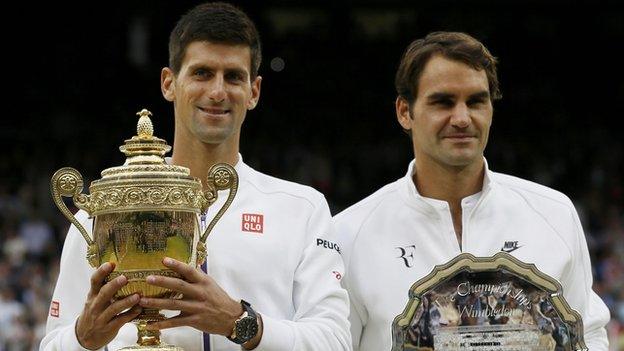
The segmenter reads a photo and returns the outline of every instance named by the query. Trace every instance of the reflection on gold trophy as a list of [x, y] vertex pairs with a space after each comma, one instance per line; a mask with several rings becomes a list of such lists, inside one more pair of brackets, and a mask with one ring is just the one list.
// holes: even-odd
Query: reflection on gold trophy
[[[190, 176], [189, 168], [165, 164], [164, 155], [172, 149], [165, 141], [154, 136], [150, 112], [145, 109], [137, 113], [140, 117], [137, 128], [137, 135], [127, 140], [119, 149], [128, 157], [123, 166], [104, 169], [101, 179], [93, 181], [90, 186], [90, 195], [82, 194], [83, 180], [79, 172], [69, 167], [58, 170], [53, 176], [51, 182], [52, 197], [60, 210], [82, 234], [88, 245], [87, 260], [95, 268], [106, 262], [115, 262], [115, 269], [107, 278], [107, 282], [123, 274], [129, 281], [115, 296], [116, 300], [137, 293], [147, 297], [164, 298], [180, 298], [179, 294], [171, 290], [146, 284], [146, 276], [154, 275], [183, 278], [162, 264], [162, 259], [167, 256], [197, 267], [203, 263], [207, 254], [205, 244], [207, 236], [232, 202], [238, 187], [238, 177], [236, 171], [228, 164], [216, 164], [209, 170], [205, 192], [200, 180]], [[161, 344], [159, 331], [149, 331], [145, 329], [148, 322], [166, 318], [155, 309], [145, 309], [133, 322], [138, 326], [138, 343], [123, 350], [168, 351], [183, 351], [180, 347]], [[217, 200], [218, 191], [229, 189], [229, 194], [225, 203], [203, 233], [199, 233], [198, 216]], [[62, 200], [63, 196], [72, 198], [76, 206], [94, 217], [92, 237], [70, 212]]]

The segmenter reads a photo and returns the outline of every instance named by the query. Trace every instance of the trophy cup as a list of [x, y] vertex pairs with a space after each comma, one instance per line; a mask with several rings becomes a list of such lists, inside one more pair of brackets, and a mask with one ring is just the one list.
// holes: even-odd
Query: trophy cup
[[409, 293], [409, 301], [403, 312], [395, 318], [392, 327], [393, 351], [415, 350], [420, 351], [436, 350], [451, 351], [564, 351], [587, 350], [583, 337], [583, 328], [581, 316], [569, 306], [563, 297], [561, 285], [556, 280], [541, 272], [532, 264], [524, 263], [505, 252], [500, 252], [491, 257], [476, 257], [467, 253], [460, 254], [448, 263], [436, 266], [430, 274], [413, 284]]
[[[101, 172], [102, 178], [91, 182], [90, 195], [82, 194], [83, 180], [79, 171], [68, 167], [58, 170], [51, 179], [51, 190], [54, 201], [60, 210], [80, 232], [88, 245], [87, 260], [95, 268], [106, 262], [115, 262], [115, 270], [106, 278], [107, 282], [121, 275], [126, 275], [128, 284], [118, 291], [113, 299], [121, 299], [136, 293], [146, 297], [163, 298], [181, 298], [180, 294], [172, 290], [147, 284], [146, 276], [155, 275], [183, 278], [178, 274], [162, 265], [162, 259], [167, 256], [194, 266], [200, 266], [206, 258], [206, 239], [212, 229], [233, 201], [238, 187], [238, 177], [236, 171], [228, 164], [216, 164], [208, 171], [206, 189], [202, 190], [201, 180], [191, 176], [188, 168], [166, 164], [164, 155], [172, 149], [165, 141], [154, 136], [150, 112], [142, 109], [138, 123], [137, 135], [128, 140], [119, 148], [127, 157], [124, 165], [106, 169]], [[146, 330], [146, 323], [166, 318], [156, 309], [143, 309], [142, 313], [133, 320], [138, 330], [137, 345], [122, 350], [164, 351], [183, 351], [180, 347], [160, 343], [160, 331]], [[200, 233], [198, 216], [217, 200], [218, 191], [228, 189], [229, 193], [227, 200], [203, 233]], [[63, 196], [72, 198], [75, 205], [93, 217], [92, 237], [72, 214], [62, 200]]]

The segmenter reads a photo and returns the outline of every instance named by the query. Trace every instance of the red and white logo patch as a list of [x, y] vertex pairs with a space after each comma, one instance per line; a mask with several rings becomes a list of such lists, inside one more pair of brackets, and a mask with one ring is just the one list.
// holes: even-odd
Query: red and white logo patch
[[248, 232], [259, 233], [263, 233], [263, 214], [248, 214], [242, 213], [242, 231]]
[[59, 317], [60, 313], [60, 305], [58, 301], [52, 301], [51, 304], [50, 311], [50, 315], [53, 317]]

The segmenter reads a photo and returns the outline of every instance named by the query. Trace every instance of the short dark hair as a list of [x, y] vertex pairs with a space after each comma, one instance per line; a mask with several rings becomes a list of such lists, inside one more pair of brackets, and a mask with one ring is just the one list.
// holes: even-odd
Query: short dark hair
[[242, 44], [250, 47], [251, 61], [250, 73], [253, 80], [257, 76], [261, 60], [261, 45], [258, 31], [249, 17], [241, 10], [228, 3], [217, 2], [200, 4], [181, 17], [172, 31], [169, 38], [169, 65], [175, 74], [179, 74], [186, 49], [190, 43], [197, 41], [206, 41], [236, 45]]
[[414, 40], [407, 48], [402, 57], [395, 79], [395, 85], [398, 95], [406, 100], [410, 104], [414, 102], [418, 93], [418, 86], [420, 77], [427, 63], [434, 54], [439, 54], [449, 59], [462, 62], [478, 70], [485, 70], [488, 81], [491, 101], [501, 99], [496, 67], [497, 60], [480, 41], [467, 34], [459, 32], [432, 32], [423, 39]]

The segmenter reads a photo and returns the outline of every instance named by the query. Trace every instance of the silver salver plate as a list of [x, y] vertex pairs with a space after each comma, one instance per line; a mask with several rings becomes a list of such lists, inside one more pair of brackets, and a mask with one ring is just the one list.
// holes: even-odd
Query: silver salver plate
[[535, 265], [522, 262], [504, 251], [490, 257], [476, 257], [468, 253], [462, 253], [446, 264], [435, 266], [432, 272], [412, 285], [409, 292], [409, 301], [403, 312], [394, 319], [392, 329], [393, 351], [413, 350], [424, 351], [568, 351], [587, 350], [583, 337], [582, 317], [568, 305], [563, 296], [560, 283], [537, 269]]

